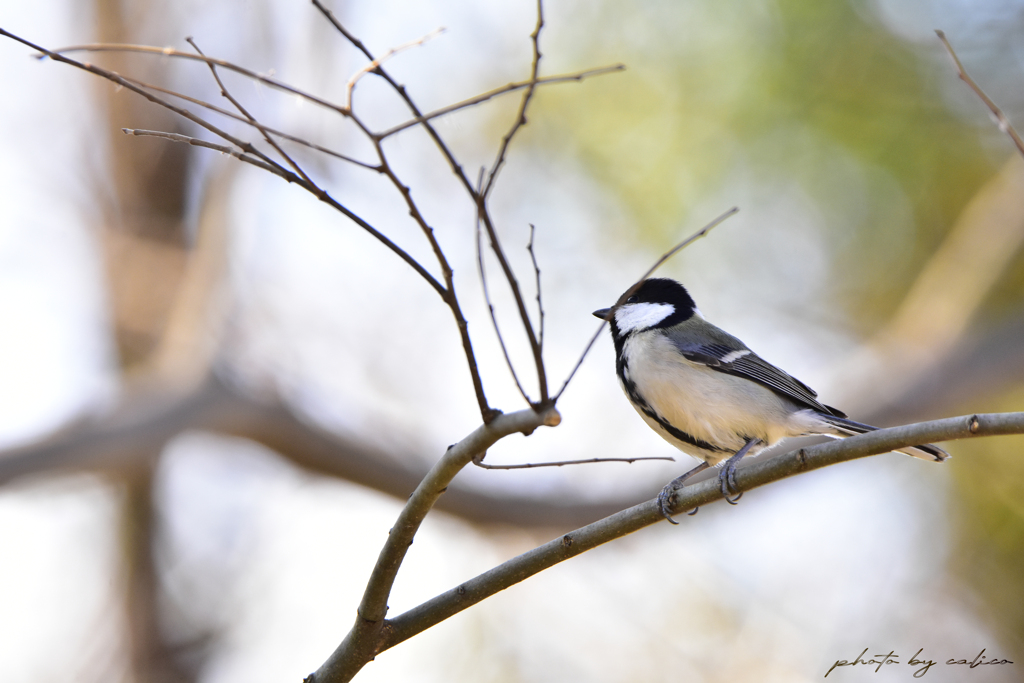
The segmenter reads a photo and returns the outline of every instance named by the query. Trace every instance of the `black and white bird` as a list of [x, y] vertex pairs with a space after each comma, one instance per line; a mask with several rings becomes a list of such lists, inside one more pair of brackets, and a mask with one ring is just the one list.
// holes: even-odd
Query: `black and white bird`
[[[732, 504], [741, 497], [734, 479], [736, 463], [747, 454], [753, 455], [791, 436], [820, 435], [841, 438], [878, 429], [848, 419], [844, 413], [819, 401], [815, 390], [754, 354], [742, 341], [705, 320], [684, 286], [671, 279], [653, 278], [645, 280], [620, 306], [594, 311], [593, 316], [609, 321], [616, 354], [616, 372], [626, 396], [645, 422], [669, 443], [704, 462], [667, 485], [659, 496], [662, 514], [672, 522], [667, 510], [684, 480], [710, 466], [725, 464], [719, 475], [723, 496]], [[926, 460], [943, 461], [950, 455], [934, 445], [927, 444], [901, 449], [903, 453]]]

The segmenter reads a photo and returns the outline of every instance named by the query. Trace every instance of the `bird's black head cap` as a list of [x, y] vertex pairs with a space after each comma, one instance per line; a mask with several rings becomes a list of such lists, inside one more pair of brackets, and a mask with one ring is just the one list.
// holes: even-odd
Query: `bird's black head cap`
[[[651, 278], [646, 280], [627, 299], [617, 311], [617, 315], [609, 317], [610, 309], [595, 311], [594, 316], [608, 319], [613, 337], [617, 342], [621, 342], [622, 338], [639, 329], [661, 329], [671, 327], [692, 317], [697, 310], [695, 303], [683, 285], [673, 280], [665, 278]], [[627, 321], [632, 320], [636, 322], [648, 317], [639, 310], [645, 304], [651, 305], [646, 307], [651, 309], [649, 323], [645, 319], [641, 327], [621, 329], [617, 318], [619, 312], [626, 314], [628, 310], [634, 306], [638, 307], [639, 319], [626, 315]], [[658, 318], [657, 314], [663, 312], [665, 317]]]

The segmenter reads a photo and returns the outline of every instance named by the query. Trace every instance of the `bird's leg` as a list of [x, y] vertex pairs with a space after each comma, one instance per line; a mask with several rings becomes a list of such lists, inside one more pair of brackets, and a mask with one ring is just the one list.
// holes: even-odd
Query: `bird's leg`
[[[669, 515], [669, 509], [677, 491], [688, 478], [710, 467], [707, 462], [702, 462], [697, 466], [678, 477], [673, 480], [662, 489], [657, 498], [661, 514], [672, 524], [679, 524]], [[696, 508], [688, 515], [696, 514]]]
[[[735, 473], [737, 464], [752, 447], [761, 441], [757, 438], [752, 438], [738, 451], [726, 461], [719, 475], [720, 484], [724, 499], [729, 503], [735, 505], [742, 496], [742, 491], [739, 491], [738, 486], [735, 480]], [[736, 494], [734, 498], [729, 498], [732, 493]]]

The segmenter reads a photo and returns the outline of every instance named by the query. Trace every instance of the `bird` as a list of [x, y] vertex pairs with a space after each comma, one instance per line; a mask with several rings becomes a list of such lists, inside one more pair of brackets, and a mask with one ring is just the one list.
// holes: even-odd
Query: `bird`
[[[873, 431], [878, 428], [849, 419], [844, 412], [818, 401], [817, 391], [761, 358], [739, 339], [707, 321], [684, 286], [671, 278], [650, 278], [633, 287], [621, 304], [593, 311], [593, 315], [609, 323], [615, 351], [616, 372], [623, 391], [643, 420], [668, 443], [703, 462], [666, 485], [658, 497], [661, 514], [675, 524], [668, 512], [683, 481], [711, 466], [723, 466], [718, 476], [724, 499], [735, 505], [742, 494], [735, 482], [735, 466], [745, 455], [754, 455], [790, 437], [816, 435], [840, 438]], [[935, 445], [927, 444], [898, 449], [905, 454], [932, 461], [945, 461], [950, 454]]]

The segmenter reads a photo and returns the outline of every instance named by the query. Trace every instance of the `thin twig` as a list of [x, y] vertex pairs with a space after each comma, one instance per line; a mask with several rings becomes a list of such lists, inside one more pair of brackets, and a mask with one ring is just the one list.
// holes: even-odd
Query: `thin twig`
[[[400, 182], [387, 163], [381, 140], [375, 138], [366, 126], [350, 110], [347, 114], [373, 142], [381, 164], [381, 171], [388, 177], [403, 196], [413, 218], [418, 224], [430, 244], [441, 267], [446, 287], [445, 299], [456, 321], [483, 420], [487, 423], [501, 413], [490, 407], [487, 401], [468, 330], [468, 323], [462, 313], [455, 291], [452, 271], [437, 241], [432, 228], [428, 225], [411, 198], [410, 189]], [[471, 184], [449, 148], [434, 128], [427, 122], [423, 126], [471, 196], [475, 201], [476, 195]], [[347, 40], [373, 62], [375, 58], [362, 42], [347, 30], [319, 0], [312, 0], [314, 5]], [[414, 115], [420, 117], [422, 113], [408, 94], [404, 86], [396, 82], [381, 65], [372, 72], [385, 80], [395, 91]]]
[[1020, 153], [1024, 156], [1024, 142], [998, 106], [993, 102], [967, 73], [944, 33], [940, 29], [935, 32], [953, 61], [960, 79], [964, 81], [989, 109], [999, 129], [1011, 138]]
[[[559, 563], [606, 543], [664, 520], [657, 499], [652, 499], [564, 535], [508, 561], [388, 621], [384, 641], [377, 649], [378, 653], [390, 648], [499, 592]], [[800, 449], [756, 463], [737, 471], [737, 483], [746, 491], [804, 472], [921, 443], [987, 436], [1024, 434], [1024, 413], [971, 415], [891, 428]], [[723, 497], [719, 481], [715, 478], [681, 488], [671, 512], [680, 512], [717, 501]], [[322, 678], [317, 671], [316, 682], [329, 683], [339, 679]]]
[[[499, 327], [493, 304], [490, 298], [485, 269], [481, 235], [481, 221], [478, 213], [476, 222], [475, 241], [479, 276], [486, 305], [487, 305], [492, 324], [508, 368], [521, 395], [528, 404], [533, 404], [521, 383], [515, 370]], [[481, 168], [479, 180], [482, 186], [484, 169]]]
[[130, 82], [117, 73], [94, 65], [77, 61], [55, 51], [51, 51], [8, 32], [0, 28], [0, 34], [15, 40], [36, 50], [55, 61], [67, 64], [102, 77], [138, 94], [150, 101], [171, 111], [193, 122], [209, 131], [215, 135], [231, 143], [246, 153], [257, 157], [267, 163], [282, 170], [286, 170], [249, 143], [239, 139], [186, 109], [178, 107], [163, 99]]
[[121, 128], [122, 132], [128, 135], [143, 137], [155, 137], [171, 141], [214, 150], [233, 157], [279, 176], [290, 182], [294, 179], [288, 172], [279, 168], [243, 153], [232, 147], [209, 142], [201, 139], [176, 133], [139, 129]]
[[503, 470], [526, 469], [549, 467], [610, 462], [623, 462], [631, 464], [638, 461], [656, 460], [675, 461], [675, 458], [668, 456], [641, 456], [629, 458], [595, 458], [548, 462], [536, 463], [528, 463], [505, 465], [495, 465], [484, 463], [482, 458], [476, 458], [471, 462], [478, 467], [490, 470]]
[[[94, 74], [111, 81], [193, 122], [237, 147], [245, 153], [253, 155], [275, 169], [275, 174], [306, 189], [318, 199], [340, 212], [378, 240], [415, 270], [446, 301], [449, 291], [409, 254], [363, 219], [329, 195], [326, 191], [304, 180], [268, 157], [249, 143], [235, 137], [186, 109], [176, 106], [116, 73], [91, 64], [80, 62], [57, 52], [49, 50], [0, 28], [0, 34], [23, 44], [58, 62], [64, 63]], [[215, 64], [248, 75], [253, 73], [222, 60], [213, 60], [196, 55], [171, 51], [179, 56]], [[136, 51], [159, 51], [154, 48]]]
[[477, 194], [478, 217], [482, 222], [487, 232], [491, 248], [496, 257], [515, 300], [517, 309], [533, 355], [538, 380], [540, 395], [540, 405], [546, 405], [549, 400], [546, 372], [537, 336], [532, 325], [518, 281], [506, 257], [498, 238], [497, 233], [486, 207], [486, 199], [483, 194]]
[[[485, 203], [481, 202], [479, 194], [451, 150], [429, 121], [423, 120], [422, 125], [448, 163], [452, 171], [470, 196], [476, 203], [492, 242], [496, 237]], [[535, 336], [518, 285], [499, 245], [495, 252], [504, 273], [509, 282], [516, 300], [518, 310], [528, 336], [537, 368], [541, 394], [541, 400], [538, 405], [543, 406], [549, 403], [543, 360], [539, 355]], [[374, 56], [362, 42], [347, 30], [319, 0], [312, 0], [313, 4], [318, 8], [337, 30], [370, 60], [374, 61]], [[400, 84], [381, 66], [374, 72], [386, 81], [405, 103], [415, 118], [422, 119], [423, 114], [411, 97], [404, 86]], [[471, 348], [467, 331], [460, 322], [464, 347], [468, 352]], [[482, 384], [478, 392], [482, 412], [486, 415], [490, 409], [484, 408], [485, 402], [482, 398]], [[479, 372], [475, 369], [475, 359], [469, 358], [475, 382]]]
[[483, 385], [468, 329], [468, 323], [462, 311], [455, 288], [453, 271], [438, 241], [433, 228], [429, 224], [412, 197], [410, 187], [404, 184], [390, 166], [381, 142], [373, 138], [365, 124], [353, 113], [349, 117], [370, 139], [378, 156], [380, 172], [386, 176], [400, 193], [408, 208], [410, 217], [417, 223], [428, 242], [440, 267], [445, 285], [444, 301], [449, 307], [456, 322], [481, 415], [485, 424], [502, 412], [490, 407]]
[[343, 115], [348, 115], [349, 111], [344, 107], [267, 76], [245, 68], [231, 62], [177, 50], [170, 47], [159, 48], [152, 46], [125, 44], [113, 44], [100, 43], [96, 44], [85, 44], [61, 48], [52, 52], [46, 51], [47, 56], [83, 51], [88, 52], [131, 52], [158, 55], [213, 64], [266, 84], [271, 87], [297, 96], [335, 111]]
[[537, 22], [531, 37], [533, 49], [530, 83], [523, 94], [517, 114], [509, 131], [503, 138], [483, 189], [475, 194], [478, 210], [478, 214], [486, 229], [492, 250], [497, 258], [516, 302], [518, 311], [534, 357], [540, 395], [540, 405], [546, 405], [549, 401], [546, 371], [543, 360], [542, 349], [527, 310], [525, 302], [517, 280], [501, 245], [499, 237], [488, 212], [486, 204], [500, 170], [504, 164], [509, 146], [516, 133], [527, 123], [526, 112], [535, 91], [541, 57], [539, 38], [544, 24], [542, 0], [537, 0]]
[[[702, 228], [676, 245], [662, 256], [646, 271], [644, 275], [622, 294], [619, 299], [611, 308], [609, 316], [613, 315], [615, 310], [659, 267], [675, 254], [696, 240], [706, 235], [711, 230], [729, 217], [738, 212], [738, 207], [734, 207], [713, 220]], [[557, 402], [582, 364], [592, 347], [600, 335], [607, 321], [602, 321], [584, 349], [580, 357], [553, 400]]]
[[530, 78], [524, 93], [516, 116], [510, 129], [503, 138], [486, 183], [481, 194], [485, 198], [490, 195], [499, 172], [504, 165], [508, 149], [517, 132], [527, 123], [526, 112], [536, 89], [541, 57], [539, 38], [544, 25], [542, 0], [537, 0], [537, 22], [534, 30], [530, 37], [532, 42], [533, 55]]
[[423, 266], [366, 221], [338, 202], [326, 192], [305, 182], [299, 176], [276, 164], [269, 164], [250, 158], [228, 147], [221, 146], [184, 135], [155, 131], [128, 129], [122, 131], [130, 135], [158, 137], [177, 142], [213, 149], [229, 155], [269, 171], [305, 189], [322, 201], [343, 214], [391, 250], [423, 277], [444, 299], [446, 290]]
[[[249, 120], [238, 114], [204, 101], [176, 91], [130, 77], [122, 75], [125, 80], [146, 89], [172, 96], [186, 101], [232, 119], [249, 125], [253, 125]], [[374, 165], [348, 156], [277, 129], [261, 124], [266, 131], [281, 138], [323, 153], [341, 160], [380, 173], [379, 167]]]
[[346, 108], [352, 110], [352, 98], [354, 89], [359, 80], [366, 74], [375, 70], [383, 63], [392, 57], [407, 49], [422, 45], [429, 40], [439, 35], [446, 30], [441, 27], [420, 38], [390, 49], [382, 56], [372, 61], [351, 76], [346, 86]]
[[579, 82], [587, 78], [622, 71], [626, 68], [622, 63], [611, 66], [582, 71], [570, 74], [545, 77], [512, 83], [450, 105], [438, 109], [423, 115], [404, 122], [377, 134], [378, 139], [384, 139], [392, 135], [425, 122], [489, 100], [495, 97], [517, 91], [530, 86], [570, 82]]
[[[212, 63], [206, 62], [220, 90], [221, 95], [234, 105], [250, 124], [258, 129], [264, 138], [302, 179], [311, 185], [317, 186], [294, 160], [281, 148], [262, 124], [257, 121], [237, 99], [232, 96], [223, 83], [217, 71], [217, 67]], [[206, 57], [192, 37], [187, 37], [186, 41], [194, 48], [199, 55]]]
[[539, 318], [538, 347], [543, 351], [544, 336], [545, 328], [545, 316], [542, 301], [541, 278], [541, 272], [536, 257], [534, 247], [535, 225], [530, 223], [530, 236], [527, 248], [530, 255], [535, 274], [537, 296], [536, 297], [538, 308]]

